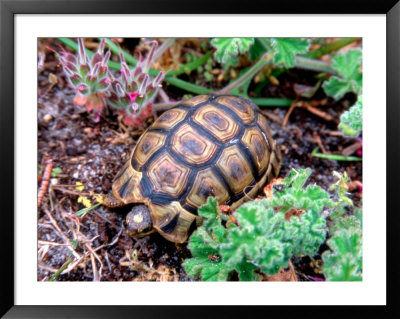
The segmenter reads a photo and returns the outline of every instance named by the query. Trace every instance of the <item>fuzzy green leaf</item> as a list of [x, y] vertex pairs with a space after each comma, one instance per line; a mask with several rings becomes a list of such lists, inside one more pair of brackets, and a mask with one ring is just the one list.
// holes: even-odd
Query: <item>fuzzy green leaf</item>
[[310, 44], [309, 39], [303, 38], [273, 38], [271, 41], [274, 48], [274, 64], [282, 64], [287, 67], [294, 67], [295, 63], [295, 56], [298, 54], [305, 53], [309, 50]]
[[345, 53], [339, 54], [332, 59], [332, 64], [333, 68], [337, 71], [340, 76], [345, 79], [359, 79], [361, 72], [361, 61], [362, 55], [361, 50], [357, 49], [353, 49], [348, 51]]
[[323, 87], [327, 95], [332, 97], [336, 100], [338, 100], [342, 98], [345, 94], [349, 92], [353, 92], [358, 93], [360, 89], [360, 88], [356, 81], [355, 81], [351, 79], [348, 80], [342, 79], [336, 76], [331, 76], [329, 80], [328, 80], [323, 83]]
[[324, 252], [322, 256], [324, 263], [323, 272], [328, 281], [358, 281], [362, 280], [362, 209], [356, 209], [353, 215], [337, 218], [330, 225], [331, 238], [326, 242], [330, 249], [330, 250]]
[[238, 55], [246, 53], [254, 42], [254, 38], [215, 38], [211, 40], [211, 43], [216, 49], [214, 56], [216, 60], [226, 67], [232, 66], [236, 66], [239, 62]]
[[332, 59], [332, 66], [339, 76], [332, 76], [329, 80], [324, 82], [323, 87], [327, 95], [332, 97], [337, 100], [343, 97], [347, 92], [353, 92], [357, 94], [361, 94], [362, 90], [362, 74], [361, 65], [362, 55], [361, 50], [357, 49], [353, 49], [343, 53], [339, 54]]
[[341, 230], [336, 232], [331, 239], [329, 239], [327, 243], [331, 250], [324, 252], [322, 256], [324, 263], [324, 274], [328, 281], [362, 281], [362, 237], [361, 232], [354, 228], [350, 228], [349, 230]]
[[289, 176], [284, 179], [285, 185], [289, 186], [293, 189], [301, 189], [304, 185], [308, 179], [311, 174], [311, 169], [307, 168], [306, 169], [294, 170], [294, 169], [289, 172]]
[[326, 220], [317, 212], [310, 210], [299, 217], [295, 216], [292, 216], [289, 223], [284, 223], [284, 234], [283, 241], [291, 245], [294, 256], [307, 255], [313, 256], [317, 253], [318, 249], [325, 240], [326, 236]]
[[281, 225], [284, 219], [284, 214], [275, 214], [272, 208], [267, 209], [261, 202], [251, 202], [243, 205], [233, 214], [238, 220], [240, 226], [229, 231], [228, 236], [228, 242], [220, 246], [221, 255], [226, 263], [233, 266], [250, 261], [264, 272], [268, 274], [276, 273], [282, 267], [286, 266], [290, 256], [290, 246], [280, 241], [282, 236], [281, 229]]
[[281, 211], [285, 212], [293, 208], [297, 208], [305, 210], [310, 210], [316, 213], [320, 213], [324, 207], [332, 207], [333, 203], [328, 193], [318, 186], [314, 185], [309, 185], [304, 190], [304, 186], [308, 179], [311, 173], [310, 169], [291, 170], [288, 177], [284, 179], [285, 186], [279, 191], [273, 190], [273, 198], [264, 202], [269, 207], [280, 207]]
[[226, 242], [227, 233], [226, 229], [221, 223], [221, 219], [218, 213], [218, 203], [215, 198], [209, 197], [206, 203], [199, 208], [198, 211], [199, 215], [204, 218], [203, 225], [194, 232], [190, 238], [188, 246], [192, 254], [193, 258], [187, 259], [184, 262], [184, 266], [187, 273], [193, 279], [201, 275], [201, 281], [222, 281], [227, 280], [228, 273], [235, 269], [222, 262], [219, 251], [219, 248], [222, 243]]
[[250, 47], [249, 53], [249, 57], [251, 61], [254, 61], [261, 57], [266, 51], [266, 47], [263, 44], [259, 38], [255, 38], [254, 44]]
[[347, 111], [342, 114], [340, 118], [340, 122], [339, 127], [345, 135], [350, 136], [358, 136], [362, 130], [363, 107], [362, 106], [362, 95], [360, 95], [355, 105], [354, 105]]

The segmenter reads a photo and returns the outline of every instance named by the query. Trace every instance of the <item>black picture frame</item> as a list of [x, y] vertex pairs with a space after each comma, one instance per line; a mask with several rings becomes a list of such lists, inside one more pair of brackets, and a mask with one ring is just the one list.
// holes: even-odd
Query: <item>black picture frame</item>
[[[0, 164], [1, 228], [0, 232], [1, 252], [0, 272], [1, 276], [0, 314], [6, 318], [160, 318], [175, 318], [188, 317], [193, 318], [218, 317], [242, 318], [260, 316], [274, 316], [291, 315], [295, 317], [328, 316], [355, 317], [370, 315], [385, 318], [399, 317], [398, 292], [399, 276], [395, 272], [395, 260], [399, 242], [396, 230], [399, 224], [398, 206], [395, 202], [396, 182], [399, 176], [400, 153], [397, 140], [400, 135], [400, 92], [399, 88], [400, 78], [400, 3], [396, 0], [373, 1], [369, 0], [330, 0], [257, 2], [250, 0], [225, 3], [207, 0], [197, 3], [179, 0], [138, 0], [134, 1], [114, 0], [93, 1], [89, 0], [0, 0], [1, 37], [0, 56], [0, 132]], [[376, 174], [386, 174], [387, 178], [387, 299], [387, 306], [268, 306], [136, 306], [27, 306], [15, 305], [14, 238], [14, 180], [15, 173], [14, 136], [14, 18], [16, 14], [62, 14], [172, 14], [230, 14], [235, 13], [258, 14], [295, 14], [385, 14], [387, 21], [387, 68], [387, 109], [386, 172], [376, 168]]]

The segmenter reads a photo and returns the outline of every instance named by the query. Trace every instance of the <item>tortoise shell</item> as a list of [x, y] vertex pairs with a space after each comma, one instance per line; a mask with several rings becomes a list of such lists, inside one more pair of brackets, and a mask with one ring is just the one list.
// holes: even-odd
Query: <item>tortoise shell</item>
[[182, 243], [186, 240], [191, 230], [201, 223], [201, 218], [197, 214], [197, 208], [206, 202], [208, 196], [217, 197], [219, 204], [229, 204], [233, 210], [247, 199], [255, 196], [260, 188], [279, 173], [281, 158], [280, 152], [273, 139], [266, 119], [255, 104], [245, 98], [228, 95], [201, 95], [182, 102], [174, 108], [163, 113], [141, 136], [127, 161], [115, 178], [112, 188], [113, 195], [125, 204], [134, 203], [144, 203], [149, 209], [154, 228], [164, 237], [170, 241]]

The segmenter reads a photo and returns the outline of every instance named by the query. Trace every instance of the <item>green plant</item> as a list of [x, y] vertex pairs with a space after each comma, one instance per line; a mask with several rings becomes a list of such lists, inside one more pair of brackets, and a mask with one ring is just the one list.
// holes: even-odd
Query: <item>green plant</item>
[[348, 196], [348, 186], [349, 178], [346, 172], [342, 174], [338, 172], [334, 171], [333, 174], [338, 180], [330, 186], [329, 190], [335, 191], [335, 196], [337, 200], [333, 204], [334, 209], [330, 216], [330, 217], [334, 219], [342, 216], [345, 212], [345, 207], [353, 206], [353, 202]]
[[362, 95], [359, 95], [357, 102], [341, 115], [339, 127], [345, 135], [350, 136], [359, 136], [362, 129]]
[[219, 212], [216, 199], [210, 197], [206, 204], [199, 208], [198, 212], [204, 219], [203, 225], [196, 230], [189, 239], [189, 248], [193, 257], [184, 261], [185, 270], [192, 279], [200, 276], [202, 281], [227, 280], [236, 271], [240, 280], [258, 280], [260, 272], [269, 275], [277, 273], [281, 267], [286, 267], [290, 258], [304, 254], [314, 256], [326, 237], [326, 219], [321, 213], [325, 207], [333, 207], [335, 203], [329, 198], [329, 194], [317, 186], [311, 185], [303, 188], [311, 172], [307, 169], [298, 171], [292, 170], [282, 185], [273, 189], [273, 195], [272, 199], [249, 202], [241, 206], [232, 214], [237, 223], [233, 223], [227, 215]]
[[250, 46], [254, 43], [254, 38], [215, 38], [211, 40], [211, 44], [216, 48], [214, 55], [215, 59], [227, 68], [231, 66], [236, 66], [239, 62], [238, 55], [243, 54], [249, 51]]
[[324, 82], [323, 87], [327, 95], [332, 97], [337, 100], [343, 97], [347, 92], [353, 92], [357, 94], [361, 94], [362, 90], [362, 71], [361, 67], [362, 55], [361, 50], [357, 49], [351, 49], [344, 53], [341, 53], [332, 58], [332, 65], [333, 69], [337, 72], [337, 75], [330, 76], [329, 80]]
[[328, 281], [362, 281], [362, 213], [361, 208], [355, 211], [355, 216], [348, 216], [334, 220], [330, 228], [331, 234], [331, 238], [326, 242], [330, 249], [322, 254], [322, 258], [324, 262], [323, 271], [324, 275]]
[[151, 78], [149, 74], [155, 51], [158, 44], [154, 41], [150, 42], [150, 51], [146, 58], [143, 58], [140, 53], [135, 67], [131, 70], [125, 60], [122, 50], [119, 51], [120, 61], [120, 75], [116, 78], [113, 76], [108, 67], [109, 60], [111, 55], [111, 50], [105, 51], [106, 42], [110, 45], [109, 41], [105, 39], [101, 39], [97, 52], [89, 57], [84, 46], [83, 38], [78, 38], [78, 56], [68, 53], [64, 49], [60, 54], [56, 53], [70, 82], [76, 90], [76, 95], [73, 102], [78, 105], [85, 105], [89, 112], [93, 110], [99, 115], [104, 106], [107, 104], [116, 109], [117, 113], [122, 115], [122, 119], [125, 124], [131, 126], [141, 126], [145, 118], [152, 114], [152, 109], [153, 101], [159, 87], [165, 76], [164, 71], [159, 71], [155, 78]]
[[103, 39], [100, 43], [97, 51], [90, 59], [85, 51], [83, 39], [79, 37], [78, 42], [78, 55], [76, 56], [63, 50], [59, 53], [55, 52], [71, 85], [75, 88], [76, 94], [73, 102], [78, 105], [85, 106], [89, 112], [93, 111], [97, 112], [101, 111], [105, 104], [105, 94], [111, 83], [110, 73], [108, 67], [108, 62], [111, 54], [110, 50], [105, 53], [105, 40]]
[[120, 60], [121, 66], [120, 75], [117, 79], [113, 79], [111, 87], [107, 94], [107, 99], [108, 103], [122, 114], [124, 123], [129, 126], [140, 126], [145, 119], [153, 113], [152, 109], [153, 101], [159, 87], [165, 76], [165, 72], [161, 71], [157, 75], [153, 80], [148, 74], [151, 66], [155, 50], [158, 45], [156, 41], [149, 42], [150, 50], [145, 60], [139, 52], [139, 59], [136, 65], [133, 69], [129, 69], [122, 52], [120, 52]]
[[274, 58], [273, 59], [275, 65], [282, 65], [288, 68], [295, 66], [295, 59], [297, 55], [308, 52], [310, 45], [309, 39], [303, 38], [273, 38], [269, 39], [261, 39], [268, 45], [272, 48]]

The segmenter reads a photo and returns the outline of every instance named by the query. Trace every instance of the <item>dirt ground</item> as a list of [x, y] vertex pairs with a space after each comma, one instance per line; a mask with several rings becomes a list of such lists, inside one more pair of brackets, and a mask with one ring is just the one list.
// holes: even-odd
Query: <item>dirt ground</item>
[[[161, 280], [186, 281], [191, 280], [185, 273], [181, 263], [191, 255], [185, 244], [180, 245], [172, 243], [155, 234], [139, 239], [130, 238], [124, 231], [124, 217], [130, 207], [112, 210], [99, 206], [81, 217], [77, 217], [73, 214], [85, 207], [77, 201], [79, 196], [89, 196], [91, 192], [104, 193], [110, 190], [114, 176], [125, 161], [143, 130], [126, 129], [108, 108], [97, 123], [84, 107], [73, 105], [74, 90], [68, 85], [64, 74], [51, 51], [41, 49], [46, 46], [56, 46], [56, 40], [48, 40], [40, 44], [38, 52], [46, 52], [38, 76], [38, 188], [41, 184], [43, 175], [51, 160], [52, 168], [60, 168], [59, 173], [51, 179], [49, 190], [45, 194], [38, 212], [38, 281], [48, 281], [64, 264], [65, 270], [55, 279], [61, 281], [85, 281], [100, 280], [104, 281]], [[362, 182], [362, 162], [340, 162], [312, 157], [311, 153], [316, 146], [328, 153], [353, 155], [359, 147], [359, 139], [344, 137], [337, 129], [339, 117], [355, 98], [351, 93], [337, 103], [326, 97], [320, 88], [309, 104], [316, 107], [274, 108], [263, 108], [263, 112], [269, 119], [275, 140], [280, 146], [283, 156], [280, 176], [284, 177], [291, 168], [312, 168], [311, 181], [326, 189], [335, 181], [332, 171], [346, 172], [352, 181]], [[315, 72], [293, 69], [278, 76], [279, 86], [268, 84], [259, 96], [296, 98], [294, 84], [315, 85]], [[299, 280], [324, 280], [320, 270], [321, 260], [319, 255], [312, 260], [308, 257], [292, 259], [292, 264]], [[178, 101], [188, 93], [169, 85], [164, 85], [163, 89], [168, 96]], [[350, 197], [360, 206], [360, 195], [357, 188], [352, 188]], [[49, 74], [56, 75], [57, 83], [53, 85], [49, 81]], [[224, 82], [212, 82], [213, 88], [223, 88]], [[76, 182], [81, 182], [85, 188], [81, 192], [76, 189]], [[312, 111], [316, 108], [323, 112], [322, 116]], [[323, 245], [320, 250], [320, 255], [327, 247]], [[152, 117], [147, 124], [153, 122]]]

